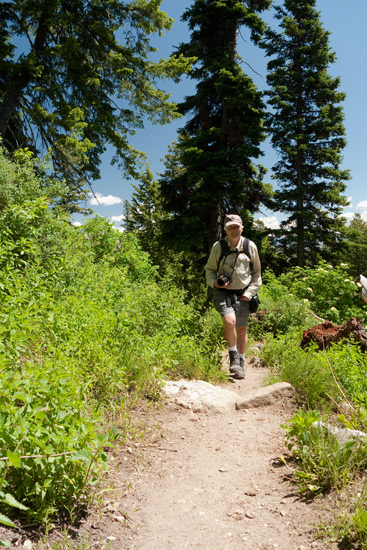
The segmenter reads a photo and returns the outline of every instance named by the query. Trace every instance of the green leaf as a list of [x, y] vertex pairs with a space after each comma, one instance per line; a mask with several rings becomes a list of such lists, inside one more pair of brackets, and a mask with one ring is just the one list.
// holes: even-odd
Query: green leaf
[[7, 456], [11, 465], [17, 468], [21, 467], [21, 458], [19, 454], [8, 450], [7, 452]]
[[5, 503], [12, 507], [14, 507], [23, 510], [28, 510], [28, 507], [27, 507], [16, 500], [11, 494], [7, 493], [6, 494], [2, 493], [0, 496], [0, 501]]
[[[16, 525], [8, 518], [5, 515], [1, 514], [0, 515], [0, 524], [2, 524], [11, 527], [16, 528]], [[4, 542], [6, 542], [5, 540]]]

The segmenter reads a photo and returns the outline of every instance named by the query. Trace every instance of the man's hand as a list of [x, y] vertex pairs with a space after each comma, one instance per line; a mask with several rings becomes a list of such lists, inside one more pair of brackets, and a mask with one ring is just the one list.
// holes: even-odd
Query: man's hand
[[226, 288], [232, 285], [233, 284], [229, 281], [228, 281], [223, 285], [219, 285], [216, 280], [215, 283], [213, 285], [215, 288], [220, 289]]

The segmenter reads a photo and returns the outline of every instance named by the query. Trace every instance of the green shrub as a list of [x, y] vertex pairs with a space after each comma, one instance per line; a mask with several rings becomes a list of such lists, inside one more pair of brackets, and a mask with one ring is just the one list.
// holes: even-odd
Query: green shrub
[[303, 301], [312, 311], [321, 317], [336, 323], [342, 323], [353, 317], [357, 316], [362, 320], [367, 321], [367, 313], [359, 294], [359, 289], [355, 281], [352, 280], [348, 272], [348, 264], [341, 264], [335, 267], [324, 262], [320, 262], [317, 266], [303, 268], [297, 267], [284, 274], [279, 277], [279, 282], [287, 288], [289, 292], [295, 295], [298, 299]]
[[327, 422], [327, 417], [321, 415], [318, 410], [305, 412], [301, 410], [282, 426], [287, 430], [286, 438], [288, 450], [292, 451], [293, 455], [297, 462], [298, 469], [294, 470], [294, 477], [300, 487], [301, 492], [316, 494], [334, 489], [340, 490], [348, 484], [357, 474], [365, 469], [367, 464], [367, 441], [351, 440], [344, 444], [339, 444], [335, 436], [322, 425], [322, 421]]

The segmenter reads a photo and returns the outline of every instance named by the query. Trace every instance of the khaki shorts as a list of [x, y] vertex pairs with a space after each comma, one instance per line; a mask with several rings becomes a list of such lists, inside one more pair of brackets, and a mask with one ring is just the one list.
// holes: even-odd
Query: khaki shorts
[[250, 313], [249, 306], [249, 302], [244, 300], [240, 300], [240, 296], [228, 291], [214, 288], [213, 303], [215, 308], [222, 316], [235, 313], [236, 317], [236, 326], [247, 326], [249, 318]]

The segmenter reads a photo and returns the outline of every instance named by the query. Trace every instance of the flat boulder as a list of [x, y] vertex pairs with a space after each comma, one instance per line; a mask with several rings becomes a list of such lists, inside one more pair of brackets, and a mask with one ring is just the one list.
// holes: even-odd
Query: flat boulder
[[272, 385], [260, 388], [249, 394], [245, 398], [240, 401], [236, 401], [236, 410], [262, 407], [271, 405], [277, 402], [294, 398], [295, 394], [295, 389], [291, 384], [284, 382], [280, 382]]
[[235, 404], [238, 396], [235, 392], [216, 386], [204, 381], [198, 380], [180, 380], [178, 381], [165, 381], [163, 389], [164, 393], [169, 397], [172, 402], [179, 406], [190, 410], [196, 413], [202, 412], [218, 414], [227, 412], [235, 408]]

